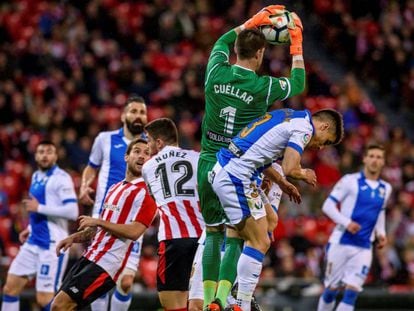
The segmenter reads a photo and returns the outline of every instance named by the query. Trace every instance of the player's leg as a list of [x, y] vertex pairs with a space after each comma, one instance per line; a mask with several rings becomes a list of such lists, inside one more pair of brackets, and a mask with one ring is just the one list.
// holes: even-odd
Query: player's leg
[[224, 209], [225, 213], [231, 224], [235, 225], [238, 232], [245, 241], [245, 245], [237, 265], [237, 272], [239, 284], [237, 299], [243, 310], [250, 310], [250, 302], [261, 271], [263, 257], [270, 245], [270, 240], [267, 233], [267, 226], [266, 213], [260, 196], [257, 188], [249, 183], [243, 184], [242, 181], [228, 173], [217, 165], [214, 170], [215, 175], [212, 184], [214, 190], [217, 194]]
[[52, 310], [58, 311], [68, 310], [81, 309], [89, 305], [94, 301], [112, 289], [116, 285], [111, 276], [103, 269], [99, 266], [83, 257], [81, 257], [72, 267], [66, 276], [61, 287], [52, 302]]
[[206, 225], [206, 236], [205, 247], [202, 260], [204, 301], [204, 306], [208, 305], [214, 298], [216, 291], [217, 283], [219, 276], [219, 271], [221, 259], [220, 251], [224, 238], [224, 223], [225, 215], [219, 201], [208, 180], [215, 162], [212, 162], [200, 159], [198, 163], [198, 189], [200, 200], [201, 211]]
[[338, 305], [336, 310], [343, 311], [353, 311], [355, 307], [355, 304], [359, 294], [362, 290], [363, 284], [364, 284], [369, 272], [372, 260], [372, 250], [363, 248], [350, 246], [346, 246], [350, 254], [350, 258], [346, 263], [345, 270], [346, 268], [346, 273], [343, 279], [343, 283], [346, 284], [342, 299]]
[[1, 311], [20, 311], [20, 294], [23, 290], [28, 281], [28, 278], [24, 276], [19, 276], [9, 273], [7, 275], [6, 282], [3, 288], [2, 305]]
[[141, 252], [143, 237], [142, 236], [139, 240], [134, 242], [131, 252], [125, 267], [123, 271], [119, 277], [117, 281], [115, 290], [112, 295], [110, 304], [111, 306], [110, 310], [120, 310], [118, 311], [128, 310], [129, 307], [132, 301], [132, 296], [131, 291], [136, 273], [138, 269]]
[[189, 285], [188, 310], [191, 311], [203, 311], [203, 298], [204, 300], [203, 292], [202, 269], [202, 259], [204, 247], [205, 236], [202, 241], [199, 240], [198, 247], [194, 258]]
[[6, 282], [3, 288], [2, 306], [1, 311], [16, 311], [20, 310], [20, 295], [28, 281], [28, 277], [36, 274], [36, 269], [37, 265], [38, 255], [36, 251], [36, 247], [28, 244], [24, 244], [20, 249], [19, 252], [13, 261], [10, 267], [7, 275]]
[[255, 219], [252, 217], [247, 218], [244, 223], [237, 226], [240, 234], [245, 239], [245, 244], [237, 266], [238, 283], [237, 304], [241, 307], [243, 311], [250, 311], [252, 297], [261, 273], [264, 256], [270, 245], [270, 240], [267, 233], [267, 221], [263, 214], [263, 218]]
[[221, 262], [219, 273], [219, 281], [217, 291], [215, 297], [224, 305], [231, 290], [233, 284], [236, 278], [237, 272], [237, 263], [240, 256], [244, 241], [239, 235], [235, 229], [228, 226], [226, 230], [225, 249], [224, 255]]
[[132, 296], [131, 291], [135, 276], [137, 270], [128, 269], [130, 268], [125, 268], [121, 275], [117, 280], [116, 287], [112, 295], [110, 305], [110, 310], [117, 310], [121, 311], [124, 310], [128, 310], [129, 307], [132, 301]]
[[335, 307], [336, 302], [336, 298], [339, 292], [340, 286], [341, 288], [342, 280], [346, 272], [345, 267], [350, 255], [347, 248], [339, 244], [331, 244], [331, 243], [327, 245], [325, 258], [326, 258], [325, 266], [324, 284], [325, 288], [319, 300], [317, 311], [332, 311]]
[[165, 310], [170, 310], [181, 311], [187, 310], [188, 291], [192, 265], [198, 244], [196, 238], [183, 238], [181, 239], [177, 239], [162, 241], [160, 242], [159, 251], [159, 259], [157, 273], [157, 287], [161, 304]]
[[53, 245], [47, 250], [39, 250], [39, 259], [37, 264], [36, 287], [36, 298], [37, 302], [43, 310], [50, 310], [50, 306], [54, 295], [60, 287], [63, 275], [67, 265], [69, 257], [68, 253], [63, 253], [58, 257], [56, 256], [55, 251], [55, 245]]

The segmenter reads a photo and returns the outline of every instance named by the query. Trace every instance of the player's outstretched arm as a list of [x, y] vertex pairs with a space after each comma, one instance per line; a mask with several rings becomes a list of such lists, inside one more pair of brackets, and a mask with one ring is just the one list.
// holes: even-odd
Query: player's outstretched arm
[[91, 196], [94, 192], [94, 191], [91, 187], [92, 182], [95, 180], [97, 173], [98, 170], [94, 168], [89, 165], [87, 165], [83, 171], [82, 176], [81, 186], [79, 192], [79, 201], [80, 203], [85, 205], [90, 206], [94, 204], [94, 201]]
[[84, 228], [96, 226], [100, 226], [106, 231], [120, 238], [124, 238], [133, 240], [137, 240], [145, 231], [147, 228], [147, 226], [139, 222], [133, 222], [129, 224], [118, 224], [107, 221], [101, 219], [97, 219], [92, 217], [83, 215], [79, 217], [80, 222], [79, 223], [79, 230], [83, 230]]
[[70, 248], [73, 243], [81, 243], [85, 242], [90, 241], [95, 234], [96, 232], [96, 227], [89, 227], [82, 230], [72, 234], [59, 242], [56, 247], [56, 255], [59, 256], [63, 252]]
[[315, 172], [311, 169], [307, 168], [302, 168], [300, 163], [301, 159], [301, 156], [298, 151], [291, 147], [287, 147], [284, 154], [284, 158], [282, 164], [282, 169], [286, 176], [290, 177], [295, 179], [302, 180], [311, 185], [315, 187], [317, 180]]
[[263, 173], [272, 181], [279, 185], [282, 191], [288, 195], [290, 200], [296, 203], [301, 203], [301, 196], [297, 188], [292, 184], [288, 181], [272, 167], [268, 167]]

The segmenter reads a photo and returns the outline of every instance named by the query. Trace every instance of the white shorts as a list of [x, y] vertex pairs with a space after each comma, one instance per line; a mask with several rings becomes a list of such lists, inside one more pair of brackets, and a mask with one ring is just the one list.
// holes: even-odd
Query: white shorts
[[251, 216], [256, 220], [266, 216], [266, 212], [259, 191], [254, 183], [253, 185], [249, 180], [243, 181], [239, 179], [227, 172], [218, 164], [217, 162], [212, 171], [212, 179], [211, 181], [213, 189], [217, 195], [228, 219], [229, 219], [229, 224], [234, 225], [238, 224], [244, 219]]
[[194, 257], [192, 269], [189, 284], [189, 300], [196, 299], [204, 300], [204, 297], [203, 291], [202, 260], [204, 248], [204, 244], [199, 244], [196, 253]]
[[141, 236], [138, 240], [133, 242], [134, 244], [132, 248], [131, 252], [125, 267], [124, 270], [126, 270], [126, 269], [134, 271], [134, 275], [137, 272], [139, 264], [142, 246], [143, 240], [143, 236]]
[[355, 287], [360, 291], [362, 291], [362, 287], [369, 272], [372, 260], [372, 249], [367, 249], [354, 246], [337, 244], [329, 244], [327, 252], [325, 276], [324, 283], [325, 287], [330, 287], [337, 288], [341, 286], [348, 285]]
[[68, 252], [63, 253], [58, 257], [55, 250], [56, 244], [52, 243], [49, 249], [46, 250], [35, 245], [24, 243], [10, 266], [8, 273], [19, 276], [36, 277], [36, 291], [41, 292], [56, 293], [60, 287], [63, 275], [65, 271], [68, 261]]

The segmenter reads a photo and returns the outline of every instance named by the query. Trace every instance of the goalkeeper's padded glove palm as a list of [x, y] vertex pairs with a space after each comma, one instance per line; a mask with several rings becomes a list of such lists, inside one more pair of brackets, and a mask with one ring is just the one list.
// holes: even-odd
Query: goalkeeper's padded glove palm
[[303, 27], [302, 23], [300, 19], [296, 13], [292, 12], [290, 16], [293, 21], [293, 23], [288, 24], [288, 29], [290, 36], [290, 43], [291, 41], [290, 50], [290, 54], [293, 55], [302, 55], [303, 51], [302, 47], [303, 37], [302, 33], [303, 31]]
[[273, 25], [269, 17], [273, 15], [275, 15], [280, 14], [285, 12], [285, 7], [282, 5], [271, 5], [264, 8], [257, 13], [243, 24], [244, 28], [247, 29], [257, 28], [261, 26], [269, 25]]

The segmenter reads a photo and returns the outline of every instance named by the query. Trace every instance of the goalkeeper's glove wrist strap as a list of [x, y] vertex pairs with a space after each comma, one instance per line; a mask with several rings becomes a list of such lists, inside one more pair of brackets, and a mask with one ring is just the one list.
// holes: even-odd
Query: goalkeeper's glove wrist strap
[[302, 45], [291, 45], [290, 48], [290, 54], [293, 55], [303, 55], [303, 52]]
[[303, 55], [301, 54], [296, 54], [292, 55], [292, 61], [304, 61]]

